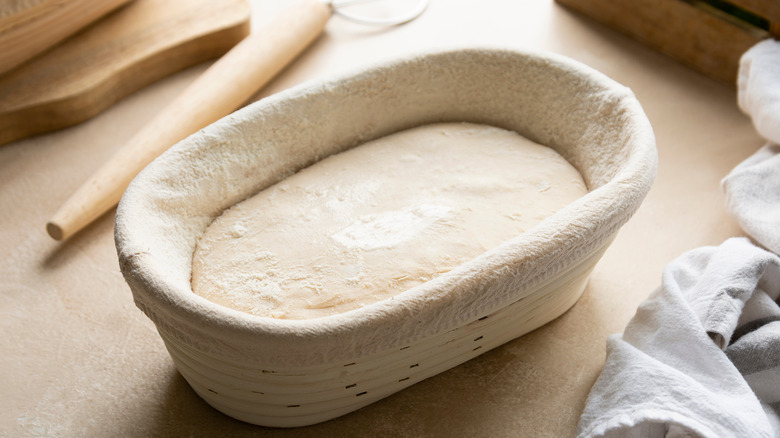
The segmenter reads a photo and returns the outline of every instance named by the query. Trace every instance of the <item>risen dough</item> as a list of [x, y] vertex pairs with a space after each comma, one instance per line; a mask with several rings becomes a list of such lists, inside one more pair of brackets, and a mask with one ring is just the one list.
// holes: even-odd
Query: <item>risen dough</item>
[[208, 227], [197, 247], [193, 258], [192, 291], [214, 302], [246, 312], [278, 318], [305, 319], [351, 310], [392, 296], [446, 272], [530, 228], [560, 208], [587, 193], [581, 176], [562, 156], [515, 133], [491, 126], [460, 123], [428, 125], [390, 135], [325, 159], [227, 210]]

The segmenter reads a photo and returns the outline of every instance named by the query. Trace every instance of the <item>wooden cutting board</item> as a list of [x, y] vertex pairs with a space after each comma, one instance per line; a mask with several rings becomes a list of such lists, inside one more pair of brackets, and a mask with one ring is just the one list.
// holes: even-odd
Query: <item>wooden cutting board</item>
[[187, 67], [221, 55], [242, 39], [249, 33], [250, 8], [246, 0], [193, 0], [181, 1], [159, 0], [134, 0], [41, 55], [0, 76], [0, 145], [29, 136], [74, 125], [96, 115], [120, 99], [148, 84]]
[[560, 4], [590, 17], [708, 76], [731, 85], [735, 85], [741, 55], [759, 41], [771, 37], [780, 38], [780, 0], [555, 0]]
[[8, 71], [58, 43], [84, 27], [130, 0], [9, 0], [0, 3], [0, 74]]

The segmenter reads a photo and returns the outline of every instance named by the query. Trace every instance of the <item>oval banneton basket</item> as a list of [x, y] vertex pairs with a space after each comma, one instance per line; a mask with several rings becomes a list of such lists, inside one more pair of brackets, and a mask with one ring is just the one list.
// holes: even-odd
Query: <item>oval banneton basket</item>
[[[117, 210], [115, 236], [121, 269], [138, 305], [154, 323], [180, 372], [200, 396], [217, 409], [238, 419], [260, 425], [286, 427], [308, 425], [343, 415], [459, 364], [549, 322], [569, 309], [581, 295], [590, 272], [617, 232], [639, 206], [655, 176], [657, 160], [653, 133], [644, 112], [630, 90], [586, 66], [556, 55], [493, 49], [464, 49], [413, 56], [384, 64], [336, 80], [308, 83], [254, 103], [180, 142], [147, 167], [128, 188]], [[320, 159], [384, 135], [418, 125], [443, 121], [468, 121], [510, 129], [558, 151], [581, 172], [590, 192], [528, 231], [452, 271], [387, 300], [341, 314], [307, 320], [280, 320], [252, 315], [217, 305], [192, 293], [190, 283], [192, 254], [205, 228], [225, 209]]]

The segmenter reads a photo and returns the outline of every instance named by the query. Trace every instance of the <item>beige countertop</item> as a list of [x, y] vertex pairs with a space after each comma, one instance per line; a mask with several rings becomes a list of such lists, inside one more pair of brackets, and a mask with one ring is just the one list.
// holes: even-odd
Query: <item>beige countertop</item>
[[[595, 270], [582, 298], [568, 313], [540, 329], [352, 414], [319, 425], [293, 430], [277, 430], [248, 425], [232, 419], [207, 406], [178, 374], [151, 322], [133, 304], [131, 294], [119, 271], [113, 240], [113, 210], [64, 244], [50, 240], [43, 228], [51, 213], [111, 154], [207, 66], [196, 66], [133, 94], [94, 119], [69, 129], [0, 146], [0, 423], [0, 436], [450, 436], [572, 436], [589, 391], [604, 362], [606, 336], [621, 331], [639, 304], [659, 283], [663, 265], [684, 251], [703, 245], [715, 245], [742, 232], [725, 211], [719, 182], [733, 167], [764, 144], [738, 109], [734, 89], [700, 75], [548, 0], [500, 1], [432, 0], [428, 10], [416, 21], [394, 29], [365, 28], [334, 17], [319, 40], [256, 97], [262, 97], [309, 79], [346, 72], [398, 55], [434, 48], [481, 45], [552, 50], [588, 64], [634, 90], [656, 132], [660, 161], [658, 179], [639, 211], [620, 233]], [[253, 1], [255, 23], [265, 21], [283, 2]]]

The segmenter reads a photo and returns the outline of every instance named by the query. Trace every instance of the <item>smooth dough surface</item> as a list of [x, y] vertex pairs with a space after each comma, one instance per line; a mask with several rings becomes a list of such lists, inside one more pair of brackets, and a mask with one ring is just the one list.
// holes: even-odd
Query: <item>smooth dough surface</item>
[[552, 149], [537, 144], [513, 132], [490, 126], [464, 123], [440, 123], [402, 131], [324, 159], [227, 210], [209, 226], [199, 242], [193, 258], [192, 291], [216, 303], [253, 314], [277, 318], [308, 319], [351, 310], [393, 296], [448, 271], [523, 232], [588, 192], [579, 172]]

